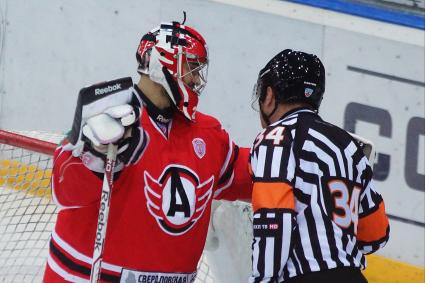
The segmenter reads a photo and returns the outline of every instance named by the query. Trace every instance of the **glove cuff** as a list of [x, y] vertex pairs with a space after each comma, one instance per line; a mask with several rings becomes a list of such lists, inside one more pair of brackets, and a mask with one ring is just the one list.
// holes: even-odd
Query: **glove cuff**
[[118, 154], [117, 159], [123, 162], [126, 166], [134, 164], [138, 162], [142, 156], [147, 146], [149, 141], [149, 137], [145, 131], [140, 127], [136, 126], [132, 128], [131, 136], [124, 139], [119, 144], [119, 149], [125, 149]]
[[[83, 151], [80, 157], [82, 161], [83, 164], [90, 170], [97, 173], [104, 173], [105, 170], [104, 170], [106, 155], [102, 155], [102, 154], [97, 152], [97, 154], [93, 153], [96, 151]], [[114, 169], [114, 173], [121, 171], [124, 167], [124, 164], [121, 162], [117, 162]]]

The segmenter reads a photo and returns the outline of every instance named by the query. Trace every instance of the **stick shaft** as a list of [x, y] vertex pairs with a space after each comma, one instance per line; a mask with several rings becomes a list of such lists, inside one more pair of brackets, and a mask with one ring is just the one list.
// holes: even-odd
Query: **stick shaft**
[[100, 203], [97, 226], [96, 230], [96, 234], [94, 246], [92, 267], [91, 271], [90, 280], [91, 283], [96, 283], [100, 281], [101, 269], [101, 265], [105, 243], [107, 224], [109, 213], [111, 195], [113, 184], [113, 173], [115, 165], [117, 152], [117, 146], [109, 143], [107, 156], [105, 164], [105, 171], [103, 181]]

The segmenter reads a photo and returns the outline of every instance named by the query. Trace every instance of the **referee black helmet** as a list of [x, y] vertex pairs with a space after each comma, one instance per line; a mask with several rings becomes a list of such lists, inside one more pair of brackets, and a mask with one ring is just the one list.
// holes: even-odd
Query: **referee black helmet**
[[325, 70], [323, 65], [319, 58], [315, 55], [299, 51], [294, 51], [289, 49], [285, 49], [270, 60], [266, 65], [259, 73], [257, 83], [254, 89], [254, 93], [261, 103], [265, 97], [266, 91], [268, 86], [272, 87], [275, 93], [277, 102], [280, 103], [303, 102], [308, 103], [316, 112], [319, 108], [325, 91]]

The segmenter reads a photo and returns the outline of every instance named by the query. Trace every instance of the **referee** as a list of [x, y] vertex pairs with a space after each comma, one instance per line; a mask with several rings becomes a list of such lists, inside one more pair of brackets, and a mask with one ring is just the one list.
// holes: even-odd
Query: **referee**
[[389, 237], [389, 225], [382, 197], [377, 191], [372, 178], [373, 172], [367, 156], [365, 156], [360, 143], [344, 130], [321, 119], [318, 111], [325, 89], [325, 70], [319, 58], [314, 55], [287, 49], [278, 54], [260, 71], [254, 94], [258, 101], [261, 123], [264, 129], [256, 138], [251, 152], [250, 163], [254, 185], [252, 198], [253, 212], [252, 274], [249, 279], [250, 283], [264, 282], [353, 283], [367, 282], [360, 270], [366, 267], [365, 254], [373, 253], [385, 245]]

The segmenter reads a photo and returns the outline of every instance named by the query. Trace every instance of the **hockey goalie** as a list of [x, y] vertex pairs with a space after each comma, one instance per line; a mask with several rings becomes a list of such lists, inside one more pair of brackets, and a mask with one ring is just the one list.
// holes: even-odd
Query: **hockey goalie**
[[[52, 182], [54, 200], [60, 208], [56, 225], [52, 233], [49, 256], [43, 282], [86, 282], [90, 281], [113, 282], [193, 282], [196, 275], [197, 265], [204, 247], [210, 216], [211, 203], [213, 199], [249, 199], [251, 195], [251, 181], [247, 166], [249, 151], [234, 144], [227, 133], [215, 118], [196, 111], [199, 96], [206, 83], [206, 73], [208, 65], [208, 54], [205, 40], [196, 30], [177, 22], [163, 24], [143, 36], [137, 51], [139, 81], [133, 85], [131, 78], [123, 78], [84, 88], [80, 91], [72, 129], [66, 141], [56, 150]], [[109, 180], [103, 173], [112, 171], [106, 154], [111, 143], [116, 147], [116, 162]], [[100, 249], [100, 253], [96, 260], [99, 270], [94, 270], [93, 252]], [[102, 194], [102, 188], [110, 181], [111, 193]], [[106, 231], [103, 239], [101, 231]]]

